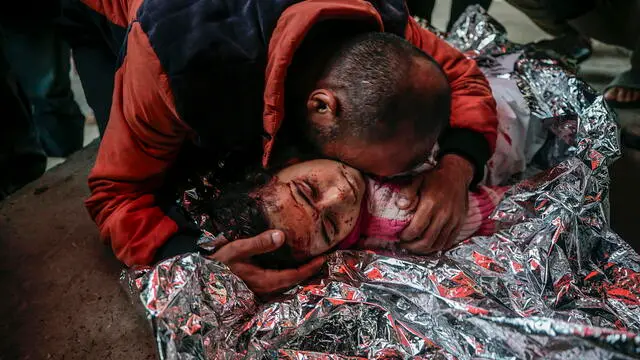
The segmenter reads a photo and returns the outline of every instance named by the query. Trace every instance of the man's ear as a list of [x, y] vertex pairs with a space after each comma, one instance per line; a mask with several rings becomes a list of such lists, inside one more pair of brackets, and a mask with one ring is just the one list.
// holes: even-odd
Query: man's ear
[[318, 125], [333, 125], [338, 111], [338, 101], [333, 91], [326, 89], [316, 89], [310, 94], [306, 104], [308, 117], [313, 122]]

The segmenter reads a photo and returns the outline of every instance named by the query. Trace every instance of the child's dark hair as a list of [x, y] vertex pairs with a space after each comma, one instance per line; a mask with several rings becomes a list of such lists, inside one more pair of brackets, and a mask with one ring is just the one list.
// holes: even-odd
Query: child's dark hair
[[268, 222], [258, 201], [250, 196], [251, 192], [268, 182], [272, 178], [267, 172], [256, 170], [237, 180], [223, 179], [215, 171], [189, 179], [189, 184], [181, 199], [181, 205], [188, 214], [202, 229], [214, 235], [222, 234], [229, 240], [252, 237], [268, 229]]
[[[214, 172], [210, 172], [203, 176], [195, 177], [189, 180], [189, 188], [181, 195], [181, 205], [185, 212], [199, 225], [201, 229], [210, 233], [214, 236], [222, 235], [229, 241], [248, 238], [256, 236], [270, 228], [263, 204], [251, 194], [272, 180], [272, 176], [269, 172], [256, 168], [237, 179], [220, 176]], [[253, 260], [261, 266], [267, 268], [284, 268], [298, 265], [293, 260], [289, 246], [285, 245], [273, 252], [256, 256]]]

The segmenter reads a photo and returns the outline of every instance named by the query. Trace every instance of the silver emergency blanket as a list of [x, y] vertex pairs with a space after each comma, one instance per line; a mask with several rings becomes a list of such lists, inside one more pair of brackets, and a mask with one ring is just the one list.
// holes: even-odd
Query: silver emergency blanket
[[552, 167], [516, 184], [494, 214], [502, 229], [493, 237], [475, 237], [444, 253], [423, 257], [391, 256], [367, 252], [341, 251], [330, 255], [328, 267], [322, 275], [266, 303], [260, 302], [241, 280], [224, 265], [193, 253], [166, 260], [153, 267], [129, 270], [122, 274], [125, 285], [152, 325], [160, 359], [465, 359], [480, 358], [503, 359], [628, 359], [640, 357], [640, 256], [608, 227], [608, 167], [620, 154], [618, 134], [613, 113], [592, 89], [553, 60], [508, 42], [502, 28], [477, 6], [458, 21], [448, 40], [464, 51], [474, 50], [479, 62], [494, 63], [494, 71], [499, 73], [498, 59], [520, 51], [512, 67], [499, 76], [515, 77], [537, 120], [543, 122], [551, 134], [540, 152], [540, 162], [551, 162]]

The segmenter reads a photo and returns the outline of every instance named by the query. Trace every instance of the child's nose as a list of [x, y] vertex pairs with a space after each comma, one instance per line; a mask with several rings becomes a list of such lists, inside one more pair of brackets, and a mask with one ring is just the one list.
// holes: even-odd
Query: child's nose
[[327, 190], [321, 200], [320, 204], [316, 204], [322, 209], [329, 209], [353, 204], [355, 201], [354, 195], [352, 189], [347, 185], [345, 186], [334, 186]]

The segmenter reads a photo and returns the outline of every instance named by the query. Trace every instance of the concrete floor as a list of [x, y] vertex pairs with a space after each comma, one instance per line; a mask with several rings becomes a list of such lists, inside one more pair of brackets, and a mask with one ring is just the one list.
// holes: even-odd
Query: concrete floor
[[155, 350], [149, 327], [135, 310], [118, 281], [121, 265], [100, 241], [95, 227], [82, 204], [88, 193], [86, 179], [89, 169], [95, 158], [97, 143], [74, 155], [62, 165], [54, 168], [37, 181], [27, 186], [0, 204], [0, 285], [0, 360], [27, 359], [153, 359]]
[[[4, 292], [0, 297], [0, 359], [138, 359], [155, 358], [154, 345], [147, 324], [139, 316], [119, 284], [118, 277], [121, 267], [107, 248], [99, 241], [97, 231], [85, 211], [82, 202], [87, 195], [86, 178], [97, 148], [94, 144], [48, 172], [43, 178], [29, 185], [0, 205], [0, 283]], [[611, 195], [613, 227], [639, 250], [640, 240], [635, 205], [640, 203], [640, 151], [626, 151], [624, 157], [611, 168], [612, 188]], [[583, 66], [583, 76], [597, 88], [601, 88], [618, 72], [627, 67], [626, 57], [614, 48], [597, 45], [595, 55]], [[513, 40], [523, 42], [537, 40], [545, 36], [529, 20], [502, 1], [495, 1], [490, 12], [506, 26]], [[442, 27], [447, 21], [449, 1], [439, 1], [434, 18], [436, 25]], [[636, 114], [628, 112], [621, 115], [622, 121], [632, 121]]]

